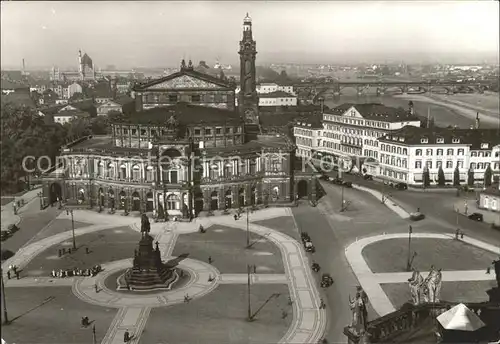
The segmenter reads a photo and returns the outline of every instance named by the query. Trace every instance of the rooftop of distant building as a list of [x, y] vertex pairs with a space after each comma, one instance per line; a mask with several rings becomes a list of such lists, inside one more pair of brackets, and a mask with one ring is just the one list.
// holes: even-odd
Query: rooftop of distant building
[[330, 110], [324, 114], [341, 115], [353, 107], [354, 107], [364, 119], [388, 122], [419, 121], [417, 116], [402, 108], [389, 107], [379, 103], [365, 103], [359, 104], [349, 103], [345, 103]]

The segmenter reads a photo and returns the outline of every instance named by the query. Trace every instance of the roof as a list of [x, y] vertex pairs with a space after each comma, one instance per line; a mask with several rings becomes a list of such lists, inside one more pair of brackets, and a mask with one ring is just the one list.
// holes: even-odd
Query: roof
[[80, 110], [84, 110], [85, 111], [93, 108], [95, 109], [94, 103], [93, 103], [92, 99], [87, 99], [85, 100], [72, 102], [68, 104], [64, 105], [66, 106], [70, 105]]
[[462, 303], [461, 303], [441, 314], [437, 318], [438, 322], [442, 325], [444, 329], [449, 330], [471, 331], [475, 331], [485, 326], [484, 322], [473, 312], [466, 306]]
[[58, 105], [51, 106], [40, 108], [39, 111], [41, 112], [46, 116], [50, 116], [56, 114], [63, 108], [67, 106], [69, 104], [60, 104]]
[[127, 119], [133, 123], [146, 123], [150, 122], [165, 123], [174, 113], [179, 124], [190, 125], [200, 123], [242, 123], [243, 121], [238, 112], [236, 111], [196, 105], [181, 102], [171, 106], [158, 107], [134, 113]]
[[134, 91], [141, 91], [152, 86], [177, 78], [184, 75], [188, 76], [211, 83], [215, 84], [221, 87], [221, 88], [234, 89], [233, 85], [229, 82], [208, 74], [196, 70], [185, 68], [177, 72], [161, 78], [156, 79], [143, 83], [137, 83], [133, 88]]
[[123, 105], [134, 102], [135, 100], [132, 98], [127, 96], [123, 96], [113, 100], [112, 101], [118, 104], [123, 106]]
[[81, 61], [83, 65], [85, 65], [91, 68], [93, 68], [93, 62], [91, 58], [85, 53], [83, 56]]
[[56, 117], [69, 117], [67, 116], [74, 117], [90, 117], [90, 114], [87, 112], [75, 110], [63, 110], [65, 111], [60, 111], [54, 114], [53, 116]]
[[283, 127], [289, 124], [294, 122], [299, 115], [299, 113], [286, 113], [282, 114], [270, 113], [269, 114], [261, 113], [259, 116], [259, 120], [262, 127]]
[[[431, 145], [442, 144], [446, 145], [455, 144], [463, 144], [470, 145], [470, 149], [475, 150], [483, 149], [490, 150], [495, 145], [500, 144], [500, 136], [497, 129], [465, 129], [443, 128], [436, 127], [434, 128], [424, 128], [412, 126], [406, 126], [401, 129], [379, 138], [380, 141], [392, 142], [396, 141], [403, 144], [410, 145]], [[489, 143], [488, 148], [481, 148], [481, 143]], [[427, 142], [422, 142], [422, 139], [427, 139]]]
[[205, 149], [208, 155], [212, 156], [213, 154], [218, 155], [232, 154], [237, 155], [242, 153], [255, 152], [261, 152], [261, 149], [280, 150], [286, 151], [292, 147], [284, 135], [276, 136], [278, 135], [267, 135], [265, 136], [258, 136], [257, 139], [249, 141], [241, 145], [237, 145], [225, 147], [213, 147]]
[[286, 92], [282, 91], [274, 91], [276, 92], [266, 93], [261, 93], [259, 94], [259, 98], [278, 98], [278, 97], [282, 98], [287, 97], [287, 98], [292, 97], [296, 97], [296, 96]]
[[297, 118], [296, 121], [295, 126], [306, 127], [309, 129], [323, 129], [322, 119], [322, 115], [312, 115], [307, 117]]
[[126, 147], [118, 147], [114, 145], [113, 140], [111, 136], [91, 136], [84, 140], [79, 141], [79, 142], [68, 147], [71, 150], [99, 151], [105, 151], [107, 152], [112, 151], [116, 152], [139, 153], [146, 153], [147, 149], [134, 148]]
[[388, 107], [380, 103], [365, 103], [359, 104], [349, 103], [345, 103], [330, 110], [328, 114], [342, 115], [352, 107], [354, 107], [361, 115], [364, 119], [388, 122], [417, 121], [420, 119], [415, 115], [410, 114], [410, 112], [402, 108], [398, 108]]
[[9, 80], [3, 79], [1, 79], [1, 86], [0, 84], [1, 89], [6, 90], [13, 90], [25, 88], [29, 88], [29, 86], [23, 84], [18, 82], [14, 82]]
[[95, 88], [91, 89], [90, 90], [90, 91], [94, 97], [101, 98], [112, 98], [113, 94], [113, 92], [109, 83], [105, 82], [106, 83], [100, 83], [95, 86]]

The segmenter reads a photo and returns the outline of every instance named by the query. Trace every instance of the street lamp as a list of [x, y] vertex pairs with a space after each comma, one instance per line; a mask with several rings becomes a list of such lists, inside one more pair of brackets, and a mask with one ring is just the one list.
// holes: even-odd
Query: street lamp
[[96, 344], [96, 335], [95, 324], [93, 324], [92, 333], [93, 331], [93, 344]]
[[411, 269], [411, 241], [412, 227], [413, 226], [409, 225], [409, 229], [408, 232], [409, 236], [408, 249], [407, 269], [407, 271], [410, 271]]
[[0, 268], [0, 270], [1, 278], [0, 276], [1, 282], [2, 301], [3, 307], [3, 311], [4, 321], [3, 325], [7, 325], [10, 323], [8, 319], [8, 315], [7, 311], [5, 293], [5, 287], [3, 277], [3, 269]]
[[72, 230], [73, 248], [75, 250], [77, 249], [76, 244], [75, 232], [74, 221], [73, 210], [71, 209], [66, 209], [67, 215], [71, 214]]
[[247, 264], [247, 321], [253, 321], [251, 306], [251, 269], [250, 265]]
[[40, 203], [40, 210], [43, 210], [43, 196], [42, 192], [40, 192], [36, 195], [38, 195]]
[[345, 208], [344, 207], [344, 186], [342, 183], [341, 190], [341, 205], [340, 212], [344, 212]]

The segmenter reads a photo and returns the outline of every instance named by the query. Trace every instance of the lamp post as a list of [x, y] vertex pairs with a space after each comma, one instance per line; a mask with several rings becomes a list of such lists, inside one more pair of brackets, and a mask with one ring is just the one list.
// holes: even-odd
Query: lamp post
[[43, 196], [42, 192], [40, 192], [36, 195], [38, 195], [40, 203], [40, 210], [43, 210]]
[[246, 241], [247, 245], [246, 248], [249, 248], [250, 246], [250, 241], [249, 224], [249, 209], [247, 206], [246, 213]]
[[92, 329], [93, 335], [93, 344], [96, 344], [96, 335], [95, 324], [94, 324]]
[[72, 230], [73, 248], [75, 250], [77, 249], [76, 244], [75, 232], [74, 221], [73, 210], [71, 209], [66, 209], [67, 215], [71, 214]]
[[251, 278], [250, 273], [251, 275], [251, 269], [250, 265], [247, 264], [247, 321], [251, 321], [253, 320], [251, 308]]
[[340, 212], [344, 212], [345, 208], [344, 207], [344, 186], [342, 183], [341, 190], [341, 205]]
[[409, 225], [409, 229], [408, 232], [409, 236], [408, 249], [408, 254], [407, 267], [407, 271], [410, 271], [411, 269], [411, 241], [412, 227], [413, 226]]

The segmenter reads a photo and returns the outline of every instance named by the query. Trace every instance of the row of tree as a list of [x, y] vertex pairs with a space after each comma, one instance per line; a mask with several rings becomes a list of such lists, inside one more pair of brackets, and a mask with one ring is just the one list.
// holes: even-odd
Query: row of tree
[[[483, 183], [485, 187], [491, 186], [493, 182], [493, 176], [492, 171], [489, 164], [485, 171]], [[446, 186], [446, 180], [444, 172], [441, 165], [438, 170], [437, 181], [437, 186]], [[430, 174], [427, 168], [423, 172], [423, 185], [428, 188], [431, 184]], [[471, 187], [474, 186], [475, 181], [474, 172], [472, 169], [469, 169], [467, 177], [467, 185]], [[453, 186], [460, 186], [460, 174], [457, 168], [454, 170], [453, 181]]]
[[[3, 103], [1, 109], [1, 131], [0, 135], [1, 143], [1, 187], [2, 193], [12, 194], [24, 190], [29, 177], [35, 177], [52, 165], [62, 146], [67, 143], [88, 135], [100, 135], [107, 134], [109, 129], [109, 119], [105, 117], [96, 117], [89, 119], [79, 119], [63, 125], [59, 123], [51, 123], [39, 115], [35, 109], [10, 103]], [[29, 155], [36, 159], [25, 160]], [[31, 173], [26, 170], [36, 169]]]

